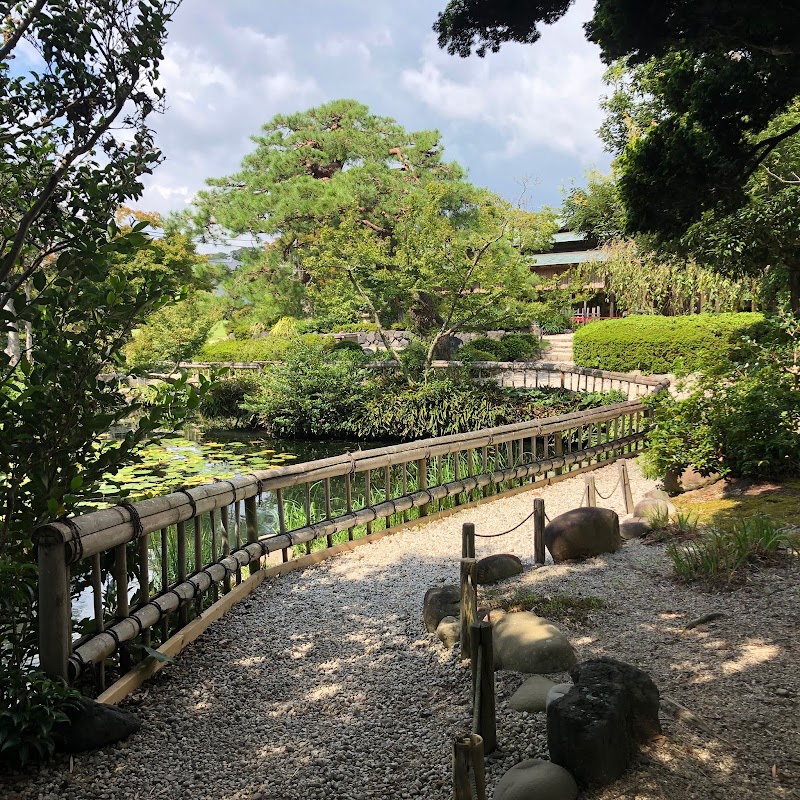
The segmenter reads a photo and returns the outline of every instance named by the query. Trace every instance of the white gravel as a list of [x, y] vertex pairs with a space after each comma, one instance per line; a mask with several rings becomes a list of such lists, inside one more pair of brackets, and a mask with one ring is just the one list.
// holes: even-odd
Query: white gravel
[[[495, 502], [391, 536], [308, 569], [270, 581], [208, 631], [126, 705], [143, 719], [143, 729], [128, 741], [98, 753], [76, 756], [72, 772], [66, 759], [58, 759], [35, 776], [12, 781], [5, 798], [58, 798], [259, 800], [403, 798], [449, 799], [451, 737], [469, 728], [469, 668], [424, 631], [421, 619], [422, 596], [428, 587], [457, 581], [461, 523], [472, 520], [480, 534], [510, 529], [529, 513], [534, 496], [543, 496], [550, 517], [581, 504], [584, 478], [577, 476], [554, 486]], [[663, 693], [694, 709], [715, 735], [666, 719], [664, 738], [651, 745], [630, 774], [610, 788], [582, 798], [654, 800], [776, 798], [798, 797], [797, 665], [788, 654], [797, 649], [798, 572], [769, 570], [744, 592], [714, 597], [670, 582], [663, 548], [634, 542], [612, 556], [573, 565], [528, 568], [512, 585], [529, 585], [538, 592], [596, 595], [607, 603], [582, 629], [563, 624], [581, 658], [605, 654], [635, 663], [650, 672]], [[522, 677], [497, 673], [499, 753], [488, 761], [490, 785], [522, 757], [547, 757], [544, 715], [517, 714], [504, 705]], [[532, 522], [506, 537], [478, 540], [478, 556], [511, 551], [531, 565]], [[686, 622], [710, 610], [725, 610], [726, 618], [682, 634]], [[618, 479], [616, 465], [594, 472], [599, 492], [608, 494]], [[635, 499], [654, 486], [628, 461]], [[620, 488], [604, 505], [624, 513]], [[774, 595], [764, 600], [766, 580]]]

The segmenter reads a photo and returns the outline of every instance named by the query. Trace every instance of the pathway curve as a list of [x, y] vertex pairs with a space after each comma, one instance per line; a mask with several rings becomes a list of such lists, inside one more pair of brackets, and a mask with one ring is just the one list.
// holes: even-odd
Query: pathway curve
[[[351, 800], [423, 797], [432, 800], [451, 798], [449, 757], [452, 736], [469, 726], [468, 668], [424, 631], [421, 620], [422, 597], [429, 586], [457, 582], [461, 523], [472, 520], [481, 534], [512, 528], [531, 511], [533, 496], [543, 496], [550, 517], [581, 504], [584, 478], [577, 476], [556, 485], [494, 502], [391, 536], [308, 569], [266, 582], [248, 599], [211, 628], [128, 704], [143, 720], [142, 730], [128, 741], [99, 753], [76, 756], [72, 773], [64, 760], [54, 762], [34, 779], [13, 787], [19, 800], [38, 798], [132, 800], [139, 798], [234, 800], [332, 798]], [[478, 557], [494, 552], [514, 552], [530, 564], [532, 553], [531, 520], [508, 537], [478, 540]], [[606, 495], [617, 481], [617, 466], [611, 465], [595, 472], [598, 490]], [[629, 461], [635, 498], [652, 486]], [[505, 754], [511, 760], [536, 752], [540, 744]], [[623, 512], [620, 488], [605, 505]], [[498, 674], [498, 693], [502, 697], [504, 677]], [[495, 781], [503, 763], [490, 770]]]

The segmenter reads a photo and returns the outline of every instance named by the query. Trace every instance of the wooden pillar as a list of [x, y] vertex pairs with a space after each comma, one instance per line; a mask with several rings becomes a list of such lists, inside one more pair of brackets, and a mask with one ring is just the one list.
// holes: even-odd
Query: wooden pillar
[[493, 650], [492, 623], [475, 621], [470, 625], [470, 638], [473, 706], [473, 731], [482, 737], [485, 756], [496, 750], [496, 723], [495, 684]]
[[[428, 458], [423, 458], [418, 460], [417, 460], [418, 486], [418, 491], [426, 491], [428, 488]], [[419, 514], [420, 517], [424, 517], [428, 515], [429, 511], [428, 504], [426, 503], [420, 507]]]
[[462, 558], [466, 558], [475, 559], [475, 527], [473, 523], [464, 523], [462, 526]]
[[69, 583], [69, 568], [66, 562], [66, 547], [59, 537], [59, 541], [44, 541], [40, 538], [37, 543], [39, 582], [39, 649], [40, 667], [50, 677], [68, 679], [68, 660], [71, 650], [71, 607]]
[[[455, 738], [453, 745], [452, 767], [453, 793], [454, 800], [486, 800], [486, 788], [483, 740], [479, 735], [472, 733]], [[473, 780], [476, 791], [473, 796], [472, 787]]]
[[[257, 519], [257, 505], [256, 496], [245, 499], [246, 530], [248, 543], [257, 543], [259, 539]], [[249, 568], [250, 576], [254, 574], [261, 568], [261, 562], [260, 558], [255, 558], [249, 562]]]
[[621, 460], [619, 463], [619, 479], [623, 492], [626, 512], [629, 514], [633, 513], [634, 506], [629, 478], [627, 468], [627, 464], [625, 460]]
[[543, 498], [534, 498], [534, 564], [544, 565], [545, 561], [545, 543], [544, 538], [545, 518], [545, 504]]
[[587, 502], [587, 507], [596, 507], [597, 496], [596, 494], [595, 477], [592, 475], [587, 475], [585, 479]]
[[477, 620], [477, 599], [475, 590], [477, 585], [477, 561], [473, 558], [462, 558], [460, 564], [460, 605], [461, 655], [462, 659], [470, 657], [471, 651], [470, 639], [472, 623]]

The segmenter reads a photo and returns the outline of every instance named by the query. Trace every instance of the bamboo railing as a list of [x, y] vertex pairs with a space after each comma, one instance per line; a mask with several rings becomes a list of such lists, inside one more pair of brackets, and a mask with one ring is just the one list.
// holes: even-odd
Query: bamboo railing
[[[100, 688], [104, 688], [106, 659], [118, 653], [118, 670], [129, 670], [136, 651], [164, 641], [200, 611], [265, 566], [265, 558], [276, 553], [285, 563], [298, 545], [332, 547], [336, 533], [371, 532], [378, 524], [384, 529], [492, 494], [504, 494], [532, 482], [565, 478], [571, 471], [591, 469], [644, 447], [649, 409], [636, 398], [611, 406], [456, 435], [428, 439], [262, 470], [131, 504], [120, 505], [40, 527], [34, 532], [39, 564], [39, 660], [44, 672], [74, 681], [91, 669]], [[571, 368], [557, 370], [555, 379], [570, 388], [624, 384], [632, 395], [664, 389], [669, 383]], [[73, 640], [71, 577], [93, 595], [93, 618], [80, 636]], [[301, 509], [301, 519], [289, 520], [287, 502]], [[324, 502], [312, 507], [312, 491], [322, 490]], [[341, 508], [333, 508], [334, 489], [343, 500]], [[266, 507], [272, 512], [269, 519], [258, 513]]]

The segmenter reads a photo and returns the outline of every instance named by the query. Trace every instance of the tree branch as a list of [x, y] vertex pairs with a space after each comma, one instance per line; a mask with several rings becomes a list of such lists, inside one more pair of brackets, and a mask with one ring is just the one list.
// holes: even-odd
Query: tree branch
[[36, 17], [46, 4], [47, 0], [37, 0], [29, 10], [13, 33], [0, 49], [0, 61], [5, 61], [33, 22]]

